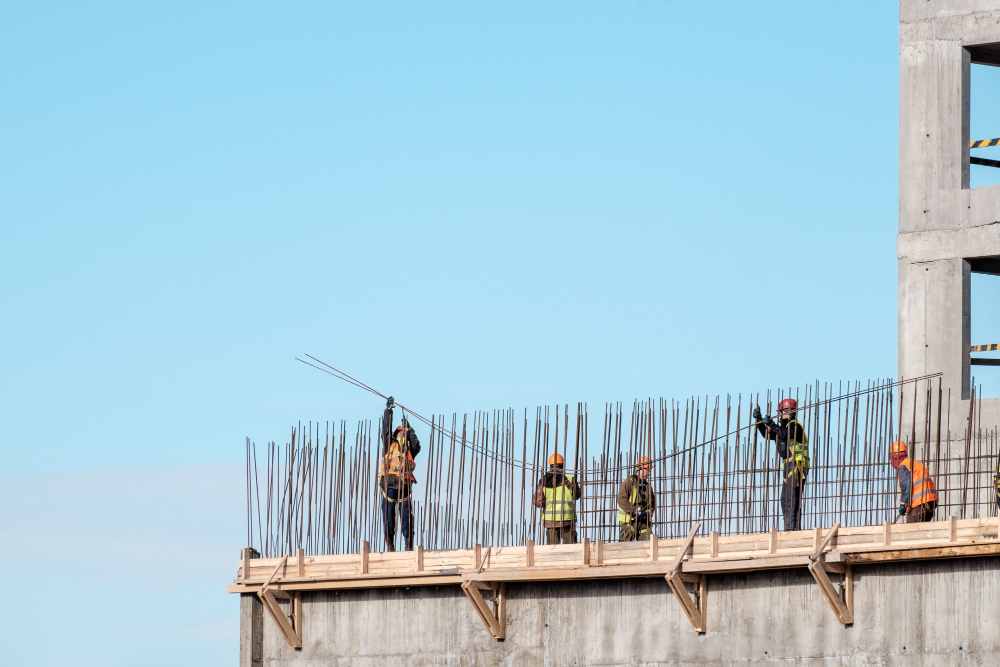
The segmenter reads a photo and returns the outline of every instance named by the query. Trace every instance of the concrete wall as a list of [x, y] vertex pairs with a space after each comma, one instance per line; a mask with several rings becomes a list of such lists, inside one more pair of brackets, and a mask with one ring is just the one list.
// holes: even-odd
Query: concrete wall
[[[969, 143], [970, 64], [977, 49], [1000, 53], [1000, 0], [900, 0], [900, 91], [899, 232], [897, 242], [899, 281], [899, 320], [898, 374], [908, 377], [944, 371], [944, 390], [952, 389], [952, 426], [955, 436], [961, 438], [968, 412], [966, 397], [970, 374], [968, 345], [998, 341], [969, 341], [969, 258], [1000, 256], [1000, 186], [969, 189]], [[983, 402], [982, 426], [1000, 424], [1000, 398]], [[976, 366], [972, 371], [977, 375], [1000, 372], [1000, 368]]]
[[[708, 665], [883, 666], [984, 666], [1000, 664], [1000, 557], [855, 567], [855, 625], [840, 626], [806, 569], [710, 576], [706, 635], [695, 634], [663, 579], [613, 580], [581, 583], [509, 584], [507, 640], [501, 643], [491, 639], [458, 586], [313, 593], [304, 595], [304, 648], [290, 650], [266, 613], [254, 623], [255, 596], [242, 597], [241, 667], [272, 667], [296, 665], [352, 667], [442, 665]], [[252, 654], [255, 633], [261, 646], [256, 656]]]

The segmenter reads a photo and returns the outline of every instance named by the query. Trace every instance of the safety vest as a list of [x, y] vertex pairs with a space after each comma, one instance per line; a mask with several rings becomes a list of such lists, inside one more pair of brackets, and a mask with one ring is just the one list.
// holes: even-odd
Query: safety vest
[[[633, 517], [627, 514], [619, 507], [618, 516], [618, 521], [621, 523], [629, 523], [632, 521]], [[629, 503], [635, 506], [638, 499], [638, 485], [636, 482], [633, 487], [629, 497]], [[647, 492], [651, 493], [651, 489]], [[642, 532], [646, 532], [644, 528]]]
[[573, 479], [572, 475], [565, 475], [565, 479], [570, 483], [570, 487], [560, 484], [555, 488], [543, 487], [545, 504], [542, 514], [543, 521], [558, 521], [562, 522], [575, 520], [575, 504], [572, 485]]
[[393, 440], [389, 446], [388, 452], [383, 456], [379, 478], [388, 475], [394, 475], [402, 477], [408, 481], [415, 482], [415, 478], [412, 473], [415, 466], [413, 457], [411, 453], [407, 450], [405, 460], [402, 454], [402, 447], [397, 440]]
[[811, 467], [809, 454], [808, 437], [806, 434], [804, 426], [797, 420], [793, 420], [788, 423], [789, 431], [792, 424], [797, 424], [803, 440], [802, 444], [791, 439], [786, 443], [789, 451], [789, 456], [783, 460], [787, 463], [794, 463], [786, 476], [786, 479], [796, 472], [799, 472], [804, 475]]
[[907, 509], [933, 501], [938, 499], [935, 485], [925, 467], [921, 462], [905, 458], [900, 465], [910, 471], [911, 477], [911, 497]]

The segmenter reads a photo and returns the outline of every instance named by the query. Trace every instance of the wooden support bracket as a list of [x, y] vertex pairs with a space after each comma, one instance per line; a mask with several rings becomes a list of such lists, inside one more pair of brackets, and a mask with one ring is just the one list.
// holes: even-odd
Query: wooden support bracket
[[[288, 557], [284, 556], [272, 572], [259, 591], [258, 596], [271, 617], [290, 646], [296, 648], [302, 648], [302, 614], [301, 591], [290, 593], [270, 588], [271, 582], [280, 570], [287, 565]], [[286, 615], [277, 601], [278, 597], [291, 601], [292, 615]], [[301, 548], [296, 555], [301, 564], [303, 556]]]
[[829, 565], [824, 563], [814, 560], [807, 567], [819, 586], [823, 594], [840, 623], [847, 625], [853, 624], [854, 616], [853, 589], [853, 573], [850, 565], [844, 566], [844, 571], [841, 577], [841, 590], [838, 594], [828, 574]]
[[697, 601], [693, 600], [684, 583], [685, 578], [680, 571], [682, 562], [692, 544], [700, 526], [699, 522], [692, 527], [687, 536], [678, 548], [678, 552], [665, 577], [667, 582], [688, 618], [696, 632], [705, 633], [705, 604], [707, 600], [707, 575], [701, 575], [698, 580], [699, 586], [697, 594]]
[[[492, 637], [498, 640], [504, 640], [506, 627], [506, 584], [467, 580], [460, 585], [462, 589]], [[493, 610], [482, 596], [481, 589], [494, 591]]]

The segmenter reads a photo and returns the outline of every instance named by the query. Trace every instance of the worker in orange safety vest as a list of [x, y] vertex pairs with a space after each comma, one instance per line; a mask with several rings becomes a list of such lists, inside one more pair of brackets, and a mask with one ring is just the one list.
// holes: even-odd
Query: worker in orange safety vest
[[417, 482], [413, 474], [414, 466], [414, 458], [420, 451], [420, 444], [415, 432], [409, 425], [404, 414], [401, 425], [392, 430], [394, 399], [389, 396], [381, 424], [382, 458], [378, 481], [383, 500], [382, 505], [384, 530], [387, 551], [395, 551], [396, 516], [398, 512], [407, 551], [413, 551], [413, 520], [411, 499], [412, 485]]
[[900, 441], [894, 441], [890, 447], [890, 463], [896, 469], [901, 495], [901, 500], [898, 512], [900, 516], [906, 515], [906, 523], [924, 522], [933, 520], [938, 498], [936, 487], [926, 467], [922, 463], [909, 458], [906, 444]]

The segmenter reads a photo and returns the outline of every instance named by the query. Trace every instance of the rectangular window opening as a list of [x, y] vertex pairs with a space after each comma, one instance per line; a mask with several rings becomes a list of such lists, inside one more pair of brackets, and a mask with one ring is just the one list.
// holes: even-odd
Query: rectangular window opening
[[967, 259], [971, 270], [970, 291], [970, 348], [966, 352], [970, 361], [970, 380], [976, 387], [977, 394], [984, 398], [1000, 397], [1000, 256]]
[[969, 188], [975, 188], [1000, 184], [1000, 43], [970, 48], [971, 62], [969, 100]]

